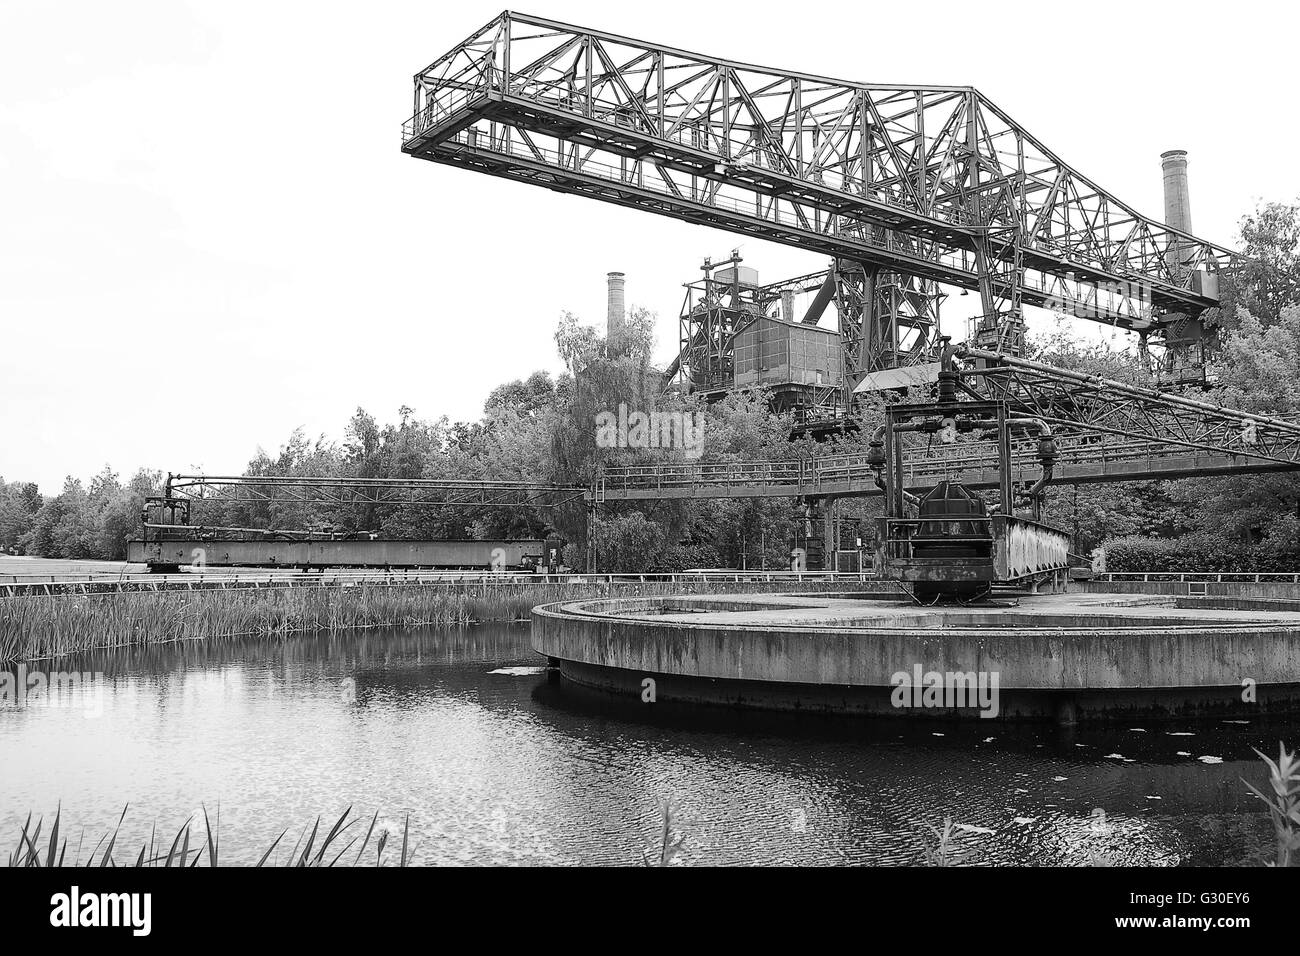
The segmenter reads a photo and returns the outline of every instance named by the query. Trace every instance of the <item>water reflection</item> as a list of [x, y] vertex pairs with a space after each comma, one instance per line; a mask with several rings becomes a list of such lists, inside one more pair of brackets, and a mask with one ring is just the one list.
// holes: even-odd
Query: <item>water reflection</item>
[[282, 831], [353, 806], [397, 832], [408, 812], [420, 863], [630, 863], [654, 840], [660, 799], [674, 798], [686, 836], [686, 861], [717, 863], [918, 863], [931, 826], [954, 817], [956, 858], [970, 863], [1244, 863], [1269, 850], [1268, 823], [1239, 779], [1262, 780], [1251, 744], [1271, 753], [1295, 728], [1224, 723], [1120, 727], [1067, 734], [1048, 727], [799, 718], [624, 702], [544, 680], [524, 627], [487, 627], [462, 630], [379, 630], [324, 637], [165, 646], [96, 653], [58, 663], [58, 669], [104, 672], [102, 716], [90, 719], [71, 707], [0, 708], [0, 834], [15, 834], [28, 809], [50, 811], [62, 800], [66, 821], [95, 839], [131, 804], [122, 840], [146, 840], [151, 823], [171, 831], [203, 804], [221, 807], [223, 845], [230, 860], [252, 861]]

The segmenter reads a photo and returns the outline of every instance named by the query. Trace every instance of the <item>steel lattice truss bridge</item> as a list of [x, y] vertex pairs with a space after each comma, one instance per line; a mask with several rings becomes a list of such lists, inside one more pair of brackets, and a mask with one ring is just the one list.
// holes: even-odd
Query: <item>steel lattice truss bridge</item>
[[856, 83], [744, 64], [507, 11], [415, 75], [413, 113], [403, 128], [403, 150], [413, 156], [821, 252], [832, 257], [846, 361], [846, 396], [869, 371], [932, 358], [935, 330], [918, 325], [915, 304], [934, 282], [979, 292], [982, 311], [973, 345], [1017, 355], [1023, 345], [1023, 306], [1034, 305], [1066, 311], [1139, 334], [1144, 348], [1171, 365], [1186, 360], [1188, 322], [1218, 304], [1218, 278], [1233, 267], [1234, 252], [1143, 216], [1066, 163], [975, 88], [896, 86]]
[[162, 495], [146, 498], [144, 512], [145, 540], [175, 534], [215, 539], [248, 537], [313, 538], [313, 532], [230, 527], [203, 524], [204, 510], [229, 505], [288, 508], [301, 505], [334, 508], [364, 508], [370, 506], [411, 506], [423, 508], [498, 508], [551, 510], [590, 498], [590, 488], [549, 483], [517, 481], [249, 476], [168, 475]]
[[[1013, 356], [962, 347], [957, 355], [966, 360], [959, 382], [964, 399], [979, 402], [1005, 402], [1011, 413], [1050, 423], [1054, 431], [1060, 457], [1052, 476], [1053, 485], [1294, 471], [1300, 469], [1300, 422], [1250, 413], [1139, 386], [1047, 366]], [[595, 488], [597, 500], [638, 500], [681, 497], [787, 497], [826, 498], [880, 495], [866, 453], [784, 461], [745, 461], [716, 464], [680, 463], [604, 469]], [[948, 478], [976, 488], [998, 487], [997, 452], [987, 443], [940, 444], [929, 438], [915, 437], [904, 475], [907, 488], [926, 489]], [[1026, 434], [1013, 443], [1014, 481], [1030, 484], [1039, 474], [1034, 437]]]

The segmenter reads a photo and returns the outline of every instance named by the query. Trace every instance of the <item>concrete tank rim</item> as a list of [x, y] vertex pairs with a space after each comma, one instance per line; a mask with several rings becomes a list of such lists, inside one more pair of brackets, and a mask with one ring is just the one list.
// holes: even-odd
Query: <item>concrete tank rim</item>
[[[664, 630], [669, 629], [688, 632], [787, 633], [838, 635], [859, 635], [892, 639], [902, 637], [995, 639], [1097, 637], [1131, 638], [1148, 637], [1189, 637], [1212, 638], [1239, 635], [1300, 635], [1300, 623], [1270, 623], [1255, 621], [1240, 623], [1223, 622], [1210, 627], [1210, 622], [1158, 627], [1143, 623], [1130, 626], [1087, 626], [1074, 628], [1041, 626], [1009, 627], [996, 628], [971, 626], [941, 628], [804, 623], [782, 621], [760, 624], [655, 620], [643, 615], [601, 613], [585, 610], [584, 605], [620, 602], [628, 599], [599, 598], [576, 601], [554, 602], [533, 607], [530, 615], [556, 620], [594, 621]], [[674, 596], [646, 596], [646, 602]]]

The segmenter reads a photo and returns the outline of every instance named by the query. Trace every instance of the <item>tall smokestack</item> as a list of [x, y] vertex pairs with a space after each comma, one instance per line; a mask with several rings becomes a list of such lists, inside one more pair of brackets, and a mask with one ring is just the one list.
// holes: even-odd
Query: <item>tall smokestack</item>
[[[1165, 224], [1184, 233], [1191, 233], [1192, 228], [1187, 170], [1187, 154], [1185, 150], [1170, 150], [1161, 154], [1163, 178]], [[1168, 247], [1166, 257], [1172, 272], [1181, 272], [1191, 252], [1183, 241], [1173, 241]]]
[[1187, 154], [1185, 150], [1170, 150], [1161, 154], [1164, 192], [1165, 223], [1177, 230], [1191, 234], [1192, 226], [1187, 171]]
[[624, 272], [610, 272], [607, 277], [608, 283], [607, 314], [607, 348], [612, 353], [621, 352], [625, 326], [625, 296], [624, 287], [625, 283]]

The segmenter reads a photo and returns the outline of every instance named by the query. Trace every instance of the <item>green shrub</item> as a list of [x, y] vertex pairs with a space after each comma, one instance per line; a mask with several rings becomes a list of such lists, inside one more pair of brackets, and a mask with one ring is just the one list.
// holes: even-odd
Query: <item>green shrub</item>
[[1262, 543], [1249, 545], [1206, 532], [1194, 532], [1175, 538], [1157, 538], [1129, 536], [1108, 539], [1103, 544], [1106, 554], [1106, 571], [1113, 572], [1272, 573], [1300, 572], [1300, 551], [1293, 542], [1282, 539], [1267, 539]]
[[687, 543], [669, 546], [655, 562], [655, 570], [666, 573], [697, 569], [708, 569], [722, 567], [722, 560], [716, 548], [709, 544], [697, 543]]

